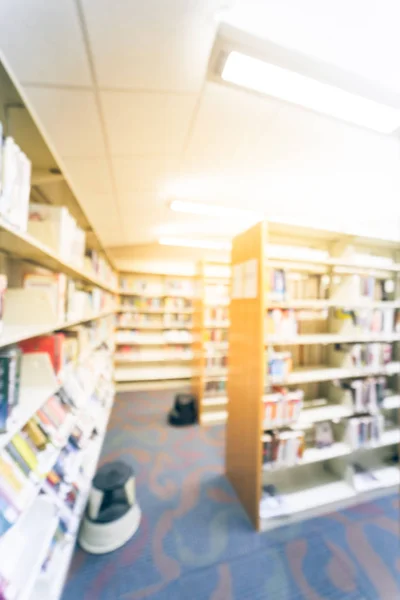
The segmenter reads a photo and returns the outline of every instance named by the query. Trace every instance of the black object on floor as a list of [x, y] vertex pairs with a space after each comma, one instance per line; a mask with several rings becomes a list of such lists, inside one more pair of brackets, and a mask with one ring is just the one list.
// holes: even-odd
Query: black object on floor
[[194, 396], [189, 394], [176, 394], [174, 406], [170, 411], [168, 415], [168, 421], [170, 425], [177, 426], [186, 426], [195, 424], [197, 421], [197, 413], [196, 400]]

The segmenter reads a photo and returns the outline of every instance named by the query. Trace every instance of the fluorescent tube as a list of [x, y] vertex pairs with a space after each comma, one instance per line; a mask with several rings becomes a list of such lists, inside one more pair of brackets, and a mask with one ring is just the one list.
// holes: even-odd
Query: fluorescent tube
[[293, 103], [320, 113], [324, 114], [383, 133], [393, 133], [400, 125], [400, 110], [346, 91], [338, 87], [317, 80], [279, 66], [271, 64], [233, 50], [228, 56], [223, 68], [221, 77], [224, 81]]
[[227, 241], [219, 240], [198, 239], [194, 239], [171, 237], [161, 237], [159, 240], [159, 244], [163, 245], [174, 246], [197, 248], [215, 250], [231, 250], [231, 243]]

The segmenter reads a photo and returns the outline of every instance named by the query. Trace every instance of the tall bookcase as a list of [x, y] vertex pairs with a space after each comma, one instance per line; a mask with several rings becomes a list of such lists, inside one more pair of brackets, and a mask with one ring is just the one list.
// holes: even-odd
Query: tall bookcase
[[[31, 475], [23, 484], [21, 471], [19, 478], [25, 492], [24, 499], [11, 497], [18, 505], [10, 527], [2, 532], [0, 539], [1, 575], [3, 584], [14, 589], [20, 598], [56, 600], [60, 597], [75, 545], [79, 523], [84, 510], [104, 439], [114, 398], [113, 363], [116, 298], [116, 286], [113, 282], [67, 260], [28, 232], [18, 230], [0, 217], [0, 253], [1, 273], [8, 278], [8, 287], [2, 294], [2, 330], [0, 336], [0, 352], [2, 356], [22, 348], [19, 397], [17, 405], [9, 406], [3, 433], [0, 433], [0, 462], [10, 464], [9, 452], [12, 446], [15, 455], [16, 442], [27, 439], [29, 429], [41, 422], [50, 405], [65, 406], [67, 415], [58, 430], [52, 431], [50, 422], [43, 437], [45, 448], [35, 453], [36, 468], [30, 461]], [[55, 333], [63, 333], [62, 352], [58, 356], [50, 350], [51, 339]], [[78, 431], [83, 434], [74, 451], [71, 447], [71, 438]], [[4, 417], [4, 402], [10, 401], [2, 388], [2, 421]], [[56, 470], [60, 477], [59, 487], [52, 487]], [[26, 544], [26, 539], [35, 540], [35, 544]], [[70, 503], [73, 489], [74, 503]], [[21, 579], [21, 567], [25, 575]]]
[[399, 349], [400, 267], [399, 243], [362, 237], [352, 237], [335, 232], [260, 223], [233, 239], [228, 371], [228, 413], [226, 443], [226, 472], [255, 528], [263, 530], [347, 506], [398, 488], [400, 482], [398, 456], [400, 429], [398, 421], [400, 357]]
[[146, 387], [189, 385], [193, 372], [193, 318], [195, 294], [195, 281], [193, 276], [157, 274], [151, 273], [123, 273], [120, 280], [120, 300], [116, 338], [117, 350], [115, 356], [115, 379], [122, 390], [125, 385], [131, 389], [145, 389]]
[[225, 264], [204, 262], [199, 265], [198, 271], [196, 299], [194, 305], [193, 323], [194, 327], [194, 371], [192, 381], [192, 390], [197, 399], [199, 420], [200, 425], [212, 425], [226, 422], [227, 393], [226, 389], [229, 321], [230, 266]]

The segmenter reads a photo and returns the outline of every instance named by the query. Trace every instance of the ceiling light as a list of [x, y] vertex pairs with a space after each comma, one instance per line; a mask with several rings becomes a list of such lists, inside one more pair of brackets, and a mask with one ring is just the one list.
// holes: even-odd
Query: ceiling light
[[161, 237], [158, 244], [163, 245], [185, 247], [206, 249], [215, 250], [231, 250], [231, 243], [227, 241], [219, 240], [198, 239], [194, 239], [171, 237]]
[[252, 57], [237, 51], [230, 51], [222, 70], [221, 77], [224, 81], [293, 103], [320, 113], [375, 130], [382, 133], [393, 133], [400, 125], [400, 110], [353, 93], [348, 92], [338, 87], [317, 80], [294, 71]]
[[196, 202], [175, 200], [170, 203], [170, 208], [177, 212], [214, 217], [221, 217], [245, 221], [245, 226], [263, 220], [264, 216], [260, 213], [254, 211], [243, 209], [232, 208], [211, 204]]

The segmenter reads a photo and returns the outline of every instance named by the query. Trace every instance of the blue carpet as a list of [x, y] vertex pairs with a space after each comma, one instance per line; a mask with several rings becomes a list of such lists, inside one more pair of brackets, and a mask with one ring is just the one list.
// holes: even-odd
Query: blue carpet
[[143, 516], [139, 530], [130, 542], [114, 553], [96, 557], [77, 549], [74, 556], [63, 600], [136, 600], [144, 598], [159, 600], [394, 600], [400, 599], [400, 553], [399, 496], [390, 495], [376, 501], [262, 534], [254, 532], [230, 485], [223, 475], [224, 427], [177, 430], [166, 426], [166, 414], [172, 402], [172, 392], [120, 393], [115, 404], [102, 456], [102, 462], [122, 458], [132, 464], [136, 471], [137, 493]]

